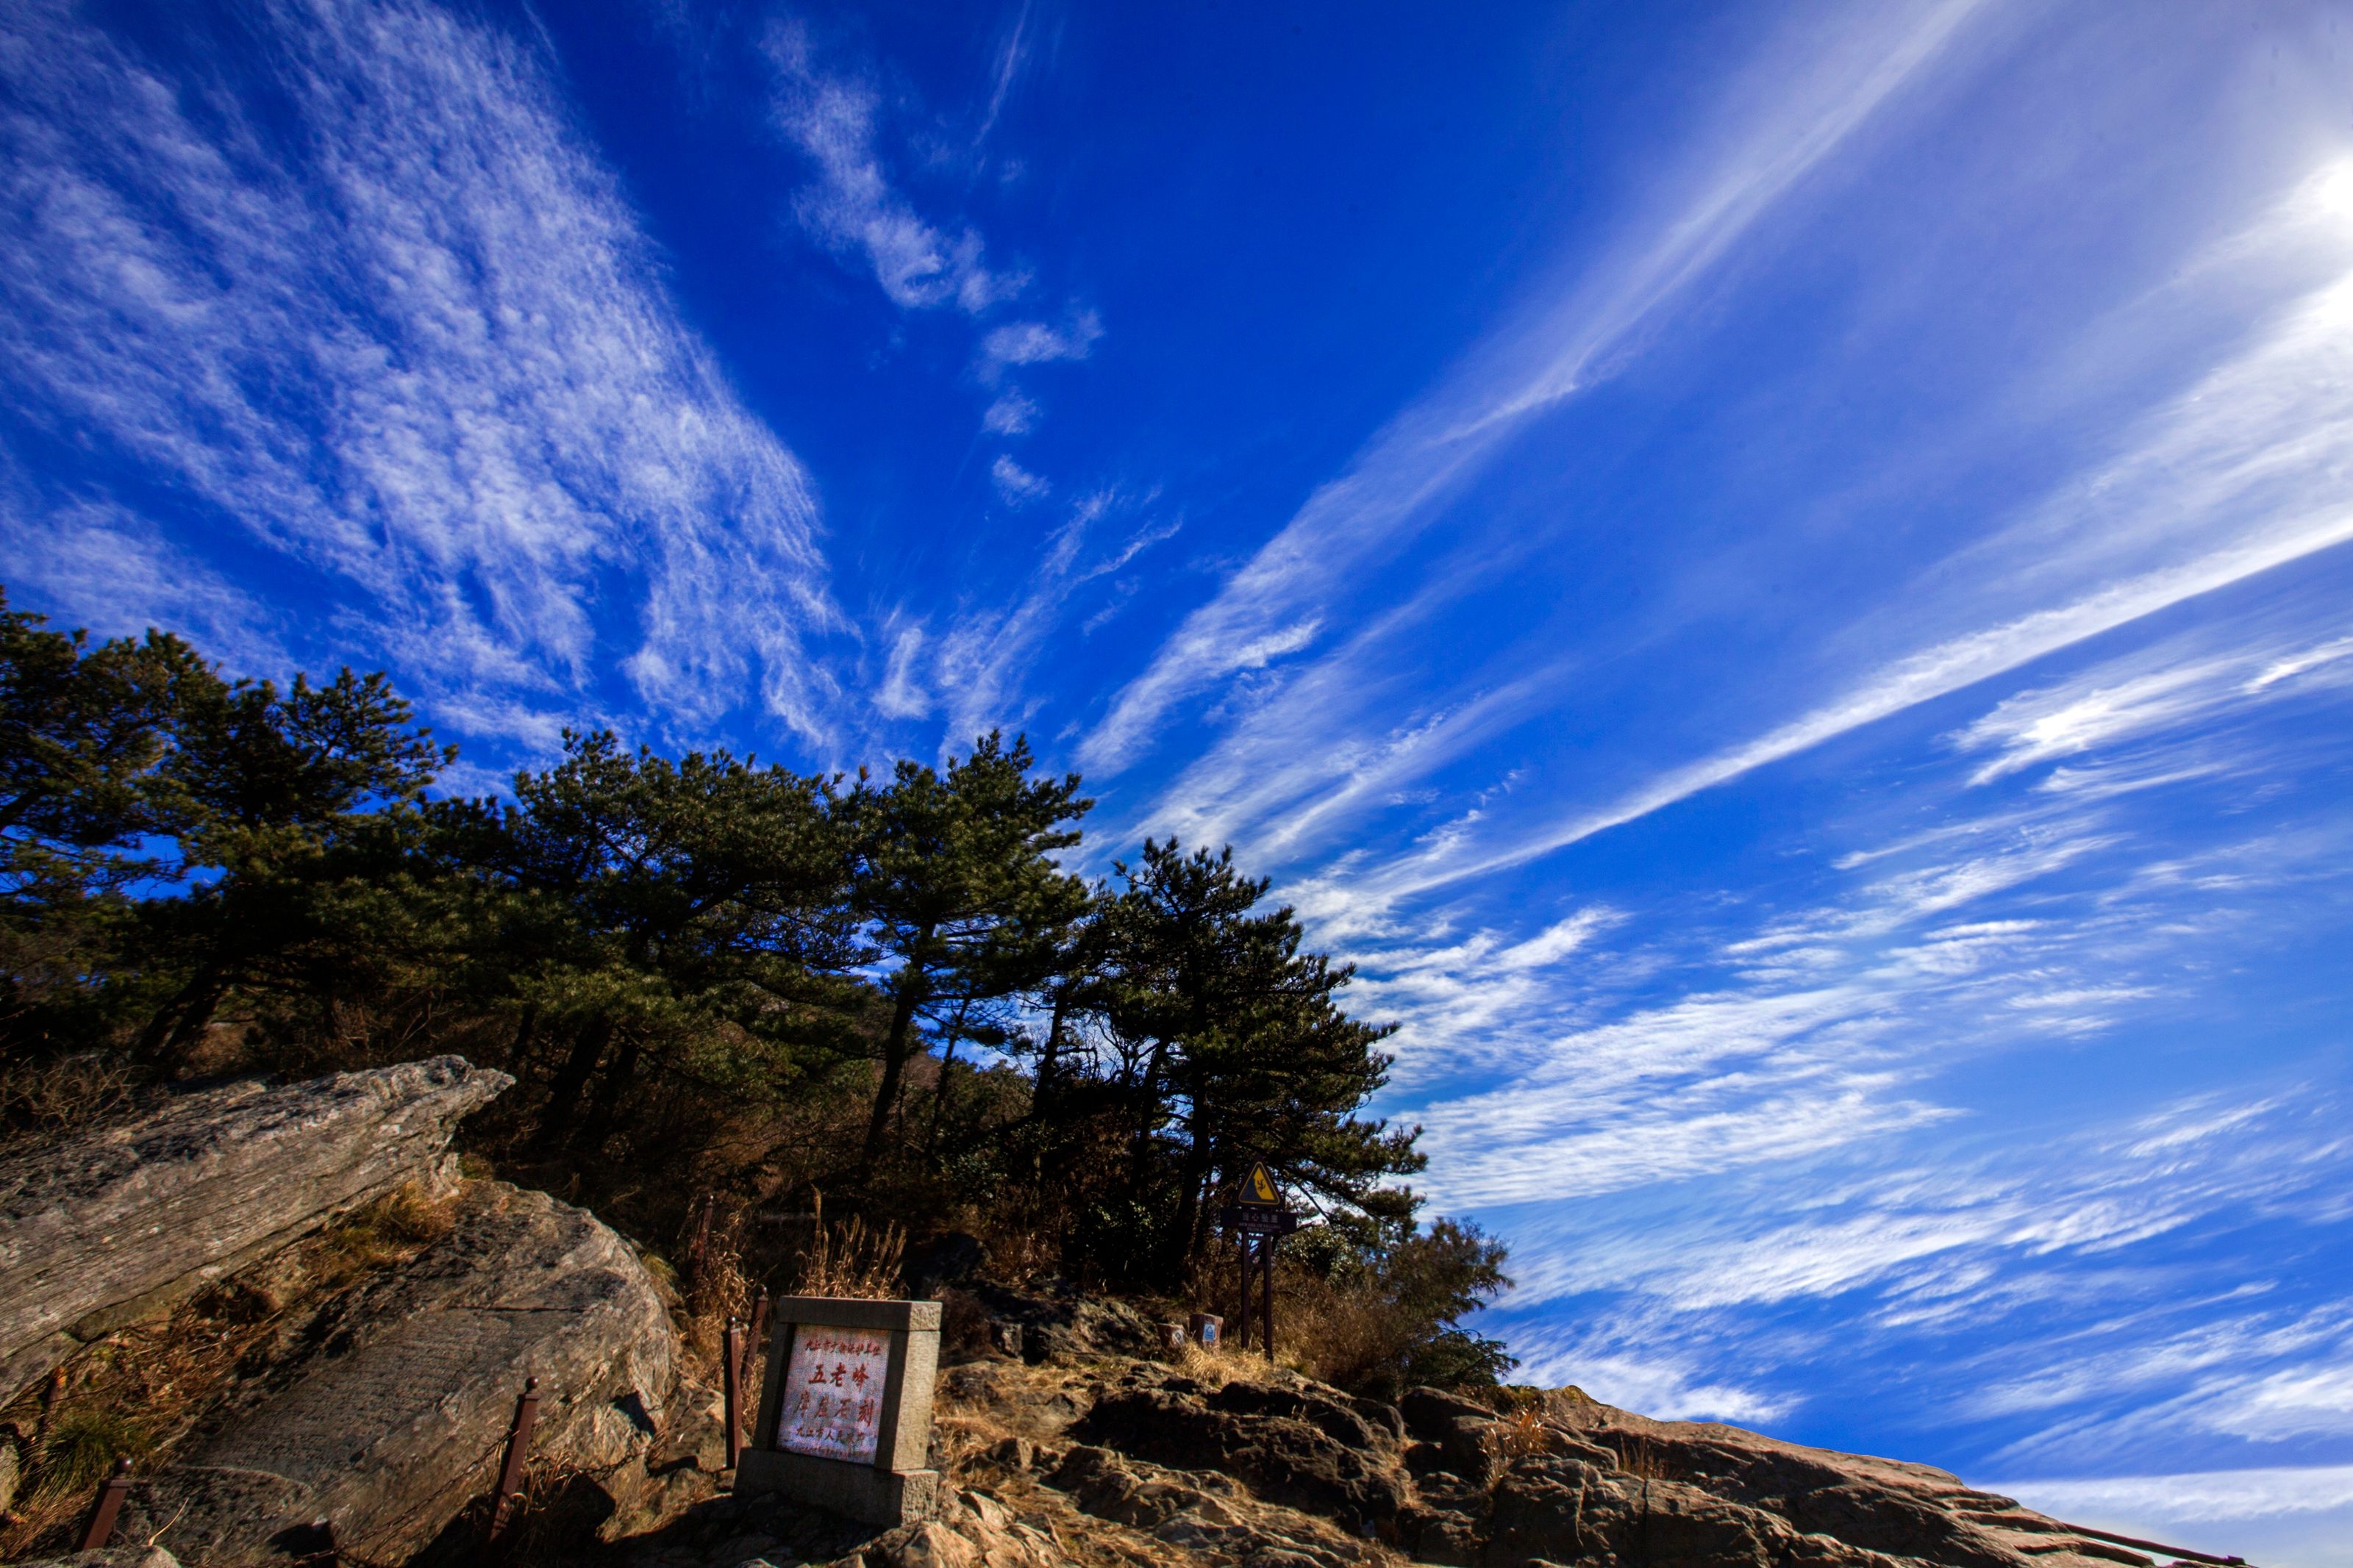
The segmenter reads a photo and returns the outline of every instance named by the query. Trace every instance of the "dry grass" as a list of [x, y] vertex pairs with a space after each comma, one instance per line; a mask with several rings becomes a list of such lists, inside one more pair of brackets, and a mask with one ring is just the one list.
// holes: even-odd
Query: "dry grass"
[[1188, 1341], [1177, 1359], [1176, 1367], [1183, 1374], [1215, 1389], [1232, 1382], [1263, 1379], [1268, 1361], [1256, 1351], [1246, 1351], [1222, 1342], [1214, 1350]]
[[40, 1143], [61, 1133], [86, 1129], [108, 1121], [134, 1104], [148, 1079], [125, 1058], [113, 1052], [79, 1052], [38, 1063], [15, 1062], [0, 1072], [0, 1147]]
[[1519, 1460], [1542, 1455], [1555, 1447], [1554, 1436], [1546, 1424], [1540, 1410], [1531, 1405], [1500, 1419], [1490, 1427], [1484, 1442], [1504, 1468]]
[[454, 1196], [435, 1200], [415, 1184], [408, 1184], [381, 1200], [339, 1219], [322, 1232], [308, 1270], [314, 1289], [332, 1289], [396, 1261], [404, 1260], [448, 1232], [454, 1221]]
[[412, 1563], [453, 1568], [461, 1563], [497, 1563], [506, 1568], [574, 1568], [604, 1556], [604, 1539], [616, 1513], [612, 1500], [589, 1472], [571, 1465], [536, 1459], [528, 1465], [505, 1531], [496, 1545], [483, 1546], [495, 1504], [496, 1479], [488, 1479], [436, 1542]]
[[679, 1250], [685, 1262], [677, 1279], [683, 1303], [682, 1340], [688, 1357], [704, 1378], [715, 1381], [722, 1364], [726, 1325], [744, 1319], [750, 1312], [755, 1289], [744, 1259], [744, 1205], [714, 1194], [706, 1195], [691, 1209]]
[[152, 1450], [154, 1440], [144, 1427], [111, 1410], [85, 1406], [68, 1409], [56, 1418], [38, 1449], [33, 1496], [44, 1499], [61, 1494], [74, 1506], [85, 1502], [97, 1486], [111, 1473], [117, 1458], [141, 1458]]
[[1625, 1474], [1648, 1480], [1674, 1479], [1672, 1468], [1662, 1455], [1646, 1437], [1636, 1436], [1628, 1437], [1619, 1444], [1620, 1469]]
[[902, 1291], [902, 1266], [905, 1246], [905, 1232], [894, 1223], [871, 1229], [860, 1215], [839, 1222], [825, 1221], [819, 1194], [814, 1238], [803, 1260], [796, 1293], [806, 1296], [876, 1300], [896, 1299]]

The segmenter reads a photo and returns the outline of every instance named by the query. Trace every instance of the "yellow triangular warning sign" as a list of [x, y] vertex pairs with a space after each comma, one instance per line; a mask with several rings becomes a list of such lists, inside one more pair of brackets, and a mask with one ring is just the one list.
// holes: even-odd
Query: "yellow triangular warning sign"
[[1281, 1206], [1282, 1200], [1265, 1166], [1260, 1163], [1254, 1163], [1243, 1183], [1240, 1203], [1255, 1206]]

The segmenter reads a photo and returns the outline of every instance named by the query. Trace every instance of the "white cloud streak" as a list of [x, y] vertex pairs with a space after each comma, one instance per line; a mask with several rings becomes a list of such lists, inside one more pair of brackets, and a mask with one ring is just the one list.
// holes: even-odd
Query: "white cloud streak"
[[[612, 180], [580, 142], [537, 55], [504, 34], [418, 5], [282, 4], [258, 16], [293, 124], [283, 140], [201, 68], [169, 77], [82, 24], [69, 7], [35, 2], [7, 13], [0, 187], [11, 242], [0, 258], [0, 378], [16, 412], [39, 429], [86, 434], [346, 592], [365, 640], [438, 699], [575, 711], [603, 658], [599, 605], [632, 604], [637, 628], [621, 664], [640, 698], [690, 730], [751, 699], [804, 736], [822, 737], [834, 692], [809, 639], [840, 627], [816, 543], [817, 506], [801, 465], [738, 401], [707, 348], [678, 321], [647, 245]], [[14, 531], [66, 541], [82, 514], [55, 495]]]
[[1103, 331], [1099, 318], [1093, 311], [1078, 311], [1060, 328], [1036, 320], [1012, 322], [992, 329], [982, 338], [979, 374], [984, 382], [995, 385], [1008, 368], [1088, 359]]
[[1435, 502], [1492, 459], [1528, 416], [1603, 380], [1660, 325], [1660, 310], [1715, 265], [1786, 195], [1923, 70], [1979, 5], [1979, 0], [1944, 0], [1888, 12], [1860, 11], [1840, 26], [1841, 47], [1792, 73], [1781, 60], [1773, 69], [1797, 85], [1755, 119], [1725, 127], [1679, 208], [1662, 215], [1639, 239], [1614, 250], [1564, 300], [1477, 350], [1440, 391], [1394, 419], [1205, 605], [1190, 614], [1144, 673], [1124, 688], [1080, 752], [1089, 768], [1115, 771], [1137, 757], [1173, 706], [1250, 666], [1245, 657], [1282, 628], [1316, 624], [1341, 584], [1391, 556], [1432, 519]]
[[999, 455], [991, 466], [991, 478], [1000, 500], [1009, 506], [1018, 507], [1042, 500], [1050, 493], [1051, 486], [1043, 479], [1028, 471], [1008, 455]]
[[[944, 710], [943, 751], [957, 750], [994, 727], [1018, 728], [1027, 719], [1034, 703], [1018, 693], [1021, 680], [1073, 598], [1086, 587], [1111, 576], [1177, 531], [1176, 523], [1145, 521], [1113, 546], [1089, 553], [1088, 539], [1113, 519], [1148, 510], [1155, 496], [1131, 497], [1102, 490], [1072, 502], [1011, 607], [967, 607], [934, 637], [913, 626], [900, 629], [884, 691], [902, 715]], [[999, 463], [1012, 472], [997, 479], [1009, 505], [1045, 498], [1046, 485], [1004, 458]]]
[[2284, 1515], [2353, 1510], [2353, 1465], [2263, 1468], [2084, 1479], [2029, 1479], [2000, 1483], [2006, 1490], [2038, 1510], [2062, 1518], [2088, 1519], [2124, 1517], [2162, 1523], [2199, 1523], [2267, 1521]]
[[950, 236], [922, 217], [889, 179], [877, 147], [878, 94], [869, 83], [817, 69], [809, 34], [804, 26], [786, 19], [770, 26], [764, 43], [780, 85], [774, 111], [779, 128], [816, 165], [819, 177], [797, 205], [800, 219], [814, 235], [839, 249], [863, 255], [887, 298], [903, 309], [927, 309], [948, 305], [976, 315], [1016, 296], [1028, 285], [1026, 274], [992, 270], [984, 262], [984, 242], [970, 227]]
[[[1848, 642], [1886, 641], [1914, 626], [2039, 598], [2046, 601], [1877, 665], [1820, 705], [1736, 745], [1665, 770], [1616, 797], [1536, 825], [1496, 831], [1472, 816], [1388, 863], [1325, 877], [1302, 901], [1342, 921], [1368, 921], [1399, 900], [1521, 865], [1925, 703], [1939, 700], [2164, 610], [2353, 542], [2353, 506], [2344, 501], [2343, 476], [2353, 460], [2353, 271], [2346, 271], [2277, 315], [2253, 342], [2146, 420], [2116, 458], [2063, 489], [1985, 544], [1937, 570], [1965, 588], [1906, 595], [1848, 635]], [[2148, 675], [2131, 700], [2153, 706], [2147, 714], [2114, 714], [2112, 722], [2130, 728], [2159, 718], [2178, 679], [2184, 692], [2200, 683], [2196, 672]], [[2054, 715], [2048, 745], [2065, 747], [2067, 720]], [[2309, 205], [2300, 191], [2284, 205], [2297, 211]], [[2102, 723], [2087, 707], [2075, 721]]]

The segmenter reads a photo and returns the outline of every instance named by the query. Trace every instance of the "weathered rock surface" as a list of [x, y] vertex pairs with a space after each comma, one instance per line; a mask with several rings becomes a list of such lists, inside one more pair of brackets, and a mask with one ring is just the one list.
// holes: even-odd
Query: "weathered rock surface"
[[1408, 1502], [1409, 1487], [1391, 1433], [1367, 1421], [1336, 1391], [1236, 1381], [1216, 1389], [1145, 1366], [1098, 1398], [1087, 1415], [1071, 1427], [1071, 1436], [1173, 1470], [1221, 1472], [1246, 1483], [1263, 1500], [1332, 1518], [1352, 1531], [1370, 1533], [1394, 1520]]
[[281, 1247], [341, 1212], [414, 1180], [431, 1184], [442, 1175], [453, 1126], [511, 1083], [509, 1077], [448, 1057], [281, 1087], [253, 1082], [181, 1096], [135, 1121], [47, 1147], [0, 1165], [0, 1398], [15, 1393], [106, 1331], [164, 1310], [183, 1294]]
[[1109, 1357], [1150, 1357], [1160, 1343], [1155, 1327], [1124, 1300], [1084, 1296], [1064, 1285], [1032, 1294], [980, 1283], [969, 1292], [987, 1318], [995, 1342], [1006, 1352], [1035, 1365], [1058, 1357], [1067, 1362], [1088, 1361]]
[[621, 1542], [611, 1556], [639, 1568], [774, 1568], [798, 1563], [830, 1563], [831, 1568], [1057, 1568], [1071, 1560], [1048, 1525], [1018, 1517], [1014, 1509], [985, 1491], [961, 1490], [947, 1495], [939, 1518], [880, 1532], [770, 1494], [728, 1495], [702, 1504], [659, 1531]]
[[410, 1262], [343, 1299], [178, 1447], [172, 1464], [134, 1490], [121, 1527], [130, 1539], [155, 1539], [206, 1567], [314, 1552], [324, 1544], [312, 1521], [327, 1521], [337, 1550], [369, 1562], [399, 1562], [426, 1545], [491, 1483], [524, 1378], [537, 1376], [542, 1398], [534, 1456], [543, 1462], [596, 1474], [609, 1472], [649, 1450], [676, 1383], [674, 1333], [657, 1288], [628, 1244], [590, 1215], [542, 1194], [483, 1182], [461, 1198], [452, 1229]]
[[1483, 1563], [1512, 1568], [1535, 1561], [1577, 1561], [1558, 1554], [1583, 1540], [1591, 1561], [1732, 1562], [1807, 1564], [1936, 1564], [1940, 1568], [2008, 1568], [2147, 1564], [2150, 1559], [2131, 1550], [2088, 1538], [2005, 1497], [1968, 1489], [1949, 1472], [1922, 1465], [1811, 1448], [1721, 1424], [1652, 1421], [1588, 1400], [1555, 1395], [1544, 1409], [1544, 1426], [1577, 1449], [1514, 1461], [1495, 1487]]
[[63, 1555], [21, 1562], [15, 1568], [180, 1568], [179, 1561], [171, 1553], [157, 1547], [135, 1546], [119, 1546], [98, 1550], [77, 1552]]
[[1462, 1568], [2022, 1568], [2147, 1567], [2147, 1556], [2092, 1539], [1930, 1467], [1815, 1450], [1717, 1424], [1651, 1422], [1566, 1391], [1499, 1409], [1438, 1390], [1412, 1390], [1395, 1407], [1358, 1401], [1289, 1373], [1219, 1370], [1223, 1381], [1190, 1378], [1153, 1363], [1105, 1364], [1063, 1368], [985, 1363], [954, 1369], [942, 1383], [952, 1481], [987, 1489], [1041, 1529], [1075, 1509], [1086, 1524], [1051, 1531], [1074, 1557], [1100, 1545], [1109, 1561], [1262, 1568], [1339, 1568], [1383, 1555]]

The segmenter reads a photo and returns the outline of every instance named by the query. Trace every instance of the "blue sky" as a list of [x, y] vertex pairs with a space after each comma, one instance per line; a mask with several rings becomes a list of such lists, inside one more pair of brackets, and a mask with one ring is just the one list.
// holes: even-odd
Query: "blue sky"
[[1628, 1405], [1941, 1464], [2066, 1515], [2281, 1564], [2353, 1563], [2353, 5], [69, 5], [23, 0], [0, 19], [0, 570], [16, 604], [106, 631], [178, 626], [245, 671], [386, 667], [465, 754], [453, 786], [488, 789], [586, 722], [670, 748], [722, 743], [813, 767], [937, 754], [1001, 724], [1091, 780], [1097, 863], [1151, 831], [1235, 845], [1364, 976], [1363, 1006], [1403, 1024], [1387, 1111], [1426, 1125], [1432, 1196], [1509, 1239], [1520, 1289], [1490, 1317], [1539, 1377]]

